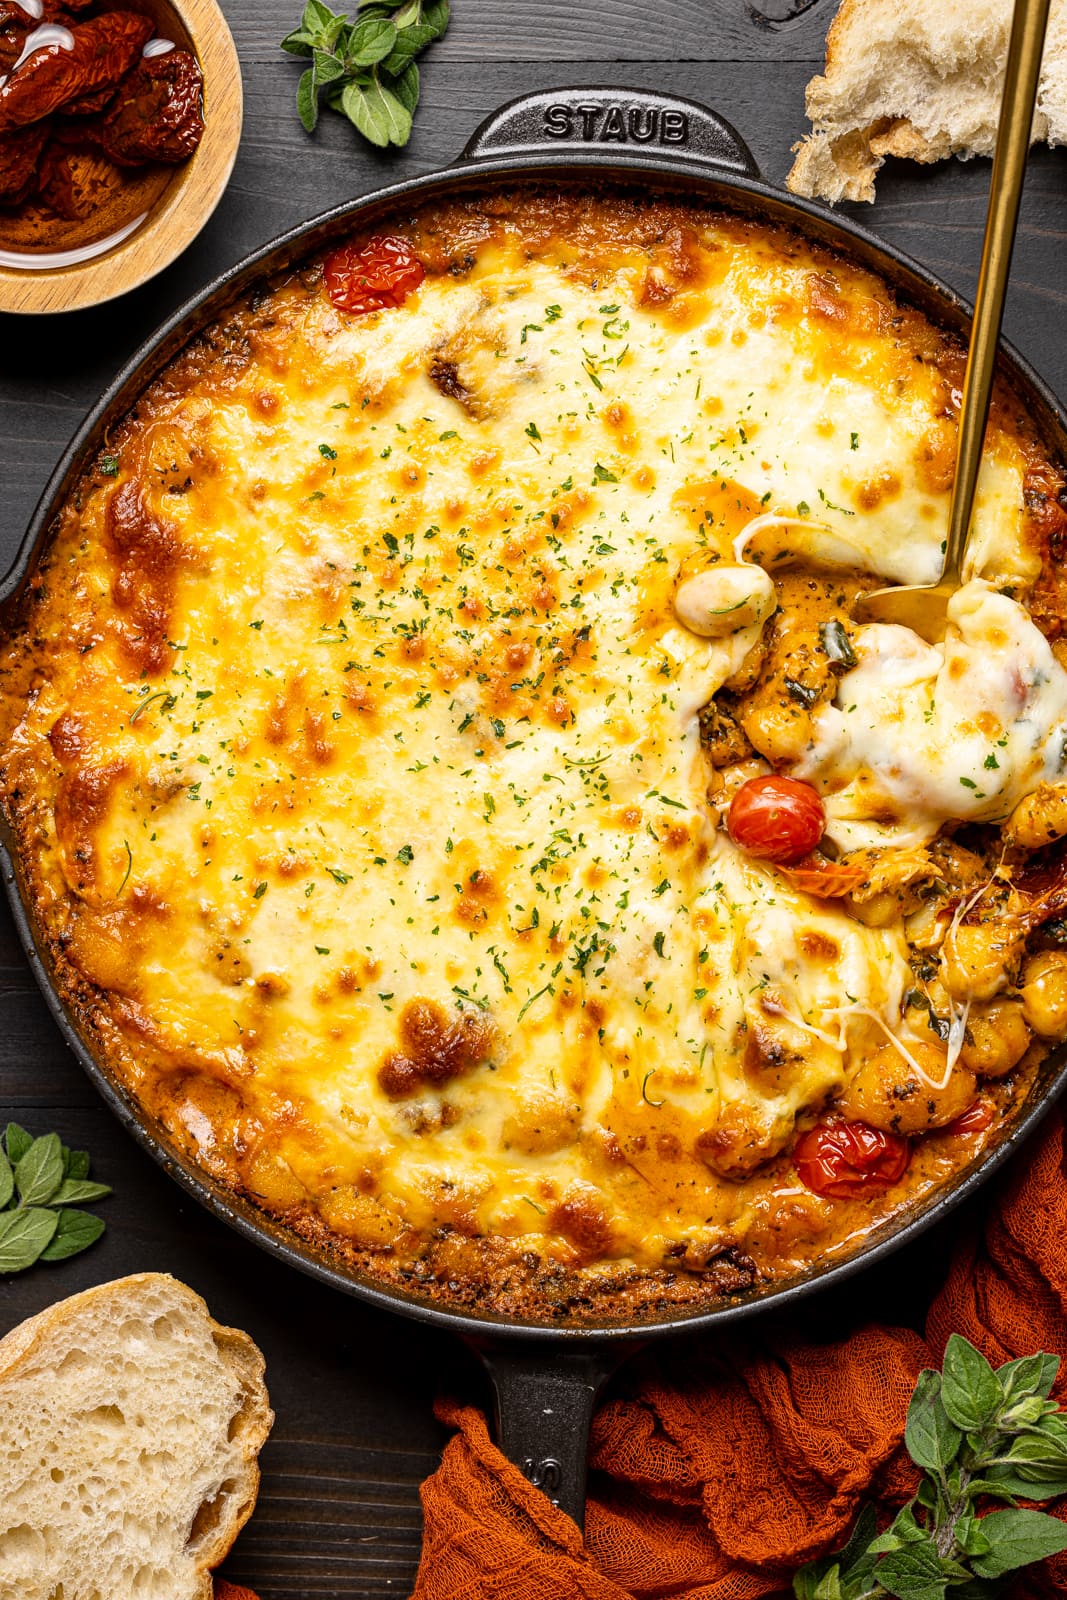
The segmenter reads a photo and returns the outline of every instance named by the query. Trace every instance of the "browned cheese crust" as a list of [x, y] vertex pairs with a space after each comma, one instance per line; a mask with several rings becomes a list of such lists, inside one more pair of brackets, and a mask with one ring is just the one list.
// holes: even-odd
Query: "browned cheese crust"
[[[1067, 1031], [1067, 959], [1060, 949], [1066, 807], [1047, 748], [1059, 711], [1064, 479], [1006, 388], [996, 398], [977, 514], [979, 588], [959, 646], [1021, 661], [1013, 717], [1047, 717], [1045, 745], [1024, 757], [992, 680], [971, 724], [959, 716], [958, 779], [907, 777], [893, 748], [862, 766], [881, 721], [910, 727], [911, 704], [888, 702], [850, 603], [876, 572], [901, 577], [935, 563], [952, 475], [962, 351], [872, 275], [787, 231], [674, 202], [530, 190], [430, 208], [391, 227], [414, 246], [427, 277], [399, 308], [352, 316], [330, 303], [319, 260], [260, 286], [173, 360], [125, 418], [71, 492], [2, 646], [0, 780], [32, 912], [63, 999], [97, 1060], [130, 1089], [160, 1133], [225, 1186], [358, 1273], [453, 1305], [542, 1320], [641, 1317], [786, 1281], [855, 1247], [972, 1161], [1020, 1107], [1047, 1044]], [[822, 853], [793, 874], [738, 850], [723, 822], [739, 784], [766, 771], [795, 773], [821, 790], [830, 820]], [[793, 1166], [797, 1134], [827, 1120], [854, 1119], [911, 1141], [907, 1175], [847, 1199], [813, 1193]], [[678, 598], [686, 581], [730, 568], [764, 582], [771, 601], [697, 629]], [[798, 522], [815, 521], [858, 546], [857, 570], [830, 575], [778, 561]], [[843, 756], [849, 682], [871, 725]], [[769, 583], [733, 543], [754, 520]], [[992, 1112], [987, 1128], [957, 1133], [953, 1120], [977, 1100]]]

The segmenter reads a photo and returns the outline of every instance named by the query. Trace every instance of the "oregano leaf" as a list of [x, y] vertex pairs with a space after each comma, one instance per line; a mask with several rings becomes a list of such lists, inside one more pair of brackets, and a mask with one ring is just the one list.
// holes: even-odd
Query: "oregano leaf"
[[410, 133], [411, 117], [399, 99], [375, 79], [365, 86], [351, 84], [347, 86], [342, 97], [343, 111], [362, 134], [372, 143], [383, 148], [391, 143], [401, 145], [405, 143]]
[[437, 38], [441, 37], [447, 29], [450, 19], [450, 9], [449, 0], [431, 0], [422, 7], [422, 21], [427, 25], [433, 28]]
[[6, 1155], [14, 1167], [33, 1143], [33, 1136], [16, 1123], [12, 1122], [7, 1125], [4, 1138]]
[[89, 1213], [73, 1208], [65, 1208], [58, 1213], [58, 1223], [55, 1233], [40, 1255], [40, 1260], [51, 1262], [65, 1259], [79, 1253], [97, 1240], [104, 1231], [105, 1225], [101, 1219]]
[[941, 1400], [951, 1422], [964, 1431], [979, 1430], [988, 1425], [996, 1415], [1004, 1398], [1000, 1382], [986, 1358], [961, 1335], [952, 1334], [946, 1347], [941, 1392]]
[[313, 38], [302, 30], [298, 29], [285, 37], [280, 43], [280, 48], [289, 53], [300, 56], [309, 56], [313, 53], [314, 43]]
[[370, 67], [382, 61], [391, 54], [397, 43], [397, 31], [392, 22], [384, 18], [372, 17], [364, 21], [359, 21], [349, 35], [345, 51], [345, 66], [351, 68]]
[[928, 1537], [921, 1543], [909, 1543], [898, 1550], [884, 1556], [877, 1567], [877, 1578], [880, 1585], [899, 1600], [943, 1600], [946, 1588], [946, 1579], [942, 1572], [942, 1564], [932, 1540]]
[[990, 1544], [989, 1553], [974, 1557], [972, 1564], [975, 1572], [981, 1577], [996, 1578], [1027, 1564], [1067, 1550], [1067, 1524], [1043, 1512], [1013, 1508], [992, 1512], [982, 1520], [983, 1531]]
[[57, 1230], [59, 1213], [41, 1207], [24, 1207], [0, 1215], [0, 1273], [11, 1273], [23, 1270], [33, 1264], [43, 1252]]
[[955, 1459], [962, 1440], [962, 1434], [949, 1418], [941, 1399], [941, 1375], [927, 1368], [920, 1375], [908, 1409], [905, 1433], [905, 1445], [915, 1464], [933, 1471], [944, 1470]]
[[839, 1565], [835, 1562], [816, 1584], [813, 1592], [814, 1600], [843, 1600]]
[[318, 122], [318, 99], [315, 78], [315, 71], [313, 67], [302, 74], [297, 91], [297, 107], [301, 122], [307, 132], [313, 132]]
[[1028, 1466], [1020, 1471], [998, 1464], [985, 1469], [982, 1478], [975, 1480], [969, 1487], [976, 1493], [1012, 1500], [1022, 1498], [1037, 1501], [1054, 1498], [1067, 1493], [1067, 1470], [1044, 1470]]
[[65, 1162], [65, 1177], [75, 1180], [83, 1179], [88, 1176], [90, 1165], [90, 1158], [88, 1152], [84, 1151], [73, 1150], [68, 1152]]
[[324, 86], [339, 79], [344, 76], [344, 67], [335, 55], [316, 50], [314, 58], [314, 73], [315, 87]]
[[57, 1134], [52, 1133], [33, 1140], [15, 1166], [15, 1179], [21, 1205], [29, 1207], [46, 1204], [56, 1192], [63, 1180], [64, 1167], [61, 1142]]
[[406, 0], [398, 5], [376, 0], [360, 5], [352, 22], [345, 13], [336, 13], [322, 0], [307, 0], [299, 26], [283, 39], [280, 46], [290, 54], [313, 58], [312, 67], [299, 78], [296, 107], [302, 124], [309, 133], [316, 129], [320, 111], [319, 90], [325, 90], [325, 105], [345, 115], [365, 138], [380, 148], [407, 143], [420, 93], [420, 78], [414, 59], [446, 30], [451, 14], [446, 0]]
[[399, 75], [406, 67], [436, 36], [431, 28], [424, 24], [408, 28], [398, 35], [394, 46], [381, 63], [382, 71], [392, 76]]
[[814, 1569], [821, 1563], [812, 1562], [804, 1565], [797, 1570], [793, 1579], [793, 1590], [796, 1600], [815, 1600], [815, 1592], [819, 1579]]
[[104, 1198], [112, 1193], [109, 1186], [93, 1181], [78, 1179], [65, 1179], [52, 1197], [50, 1204], [57, 1206], [63, 1206], [81, 1202], [85, 1203]]
[[410, 115], [413, 116], [418, 104], [420, 92], [420, 77], [417, 65], [413, 60], [401, 75], [394, 80], [391, 85], [393, 92]]
[[1030, 1395], [1047, 1398], [1054, 1384], [1061, 1362], [1057, 1356], [1044, 1352], [1039, 1353], [1007, 1362], [996, 1370], [996, 1375], [1009, 1402], [1015, 1395]]

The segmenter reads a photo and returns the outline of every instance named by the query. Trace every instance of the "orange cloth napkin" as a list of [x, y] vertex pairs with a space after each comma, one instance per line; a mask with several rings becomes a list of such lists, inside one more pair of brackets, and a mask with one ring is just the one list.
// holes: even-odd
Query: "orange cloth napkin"
[[[817, 1345], [761, 1332], [759, 1323], [731, 1342], [710, 1338], [705, 1352], [691, 1340], [639, 1358], [629, 1366], [623, 1395], [603, 1404], [594, 1422], [586, 1535], [534, 1488], [491, 1442], [483, 1415], [472, 1407], [444, 1401], [437, 1414], [456, 1429], [437, 1472], [424, 1484], [425, 1543], [413, 1600], [752, 1600], [789, 1589], [796, 1566], [843, 1543], [860, 1502], [874, 1498], [887, 1512], [913, 1493], [917, 1475], [901, 1443], [908, 1398], [921, 1368], [940, 1364], [949, 1334], [962, 1332], [995, 1364], [1041, 1349], [1067, 1356], [1067, 1189], [1063, 1122], [1055, 1115], [1038, 1144], [1015, 1160], [992, 1205], [980, 1237], [963, 1241], [928, 1314], [925, 1339], [906, 1329], [871, 1325], [833, 1344]], [[1067, 1554], [1028, 1570], [1010, 1589], [1014, 1600], [1067, 1594]], [[247, 1592], [219, 1582], [215, 1600], [252, 1600]], [[1054, 1393], [1067, 1402], [1067, 1360]], [[1067, 1520], [1067, 1501], [1051, 1508]]]

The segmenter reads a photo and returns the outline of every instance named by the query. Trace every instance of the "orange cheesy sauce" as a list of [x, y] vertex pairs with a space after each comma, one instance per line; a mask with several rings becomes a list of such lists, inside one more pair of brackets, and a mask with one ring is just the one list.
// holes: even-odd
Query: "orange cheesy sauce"
[[[851, 1201], [820, 1197], [801, 1185], [789, 1156], [796, 1132], [847, 1101], [851, 1081], [888, 1034], [916, 1035], [916, 964], [904, 906], [813, 896], [732, 844], [715, 801], [724, 763], [709, 748], [709, 709], [753, 682], [767, 647], [758, 625], [709, 639], [680, 624], [673, 599], [684, 577], [734, 555], [731, 541], [757, 515], [814, 518], [864, 548], [869, 571], [910, 578], [936, 566], [952, 468], [961, 353], [875, 279], [786, 232], [676, 205], [530, 194], [432, 210], [399, 224], [428, 273], [400, 308], [351, 317], [333, 306], [316, 262], [266, 287], [189, 347], [148, 390], [76, 487], [4, 646], [2, 781], [39, 924], [90, 1045], [206, 1170], [366, 1273], [464, 1304], [540, 1317], [612, 1314], [720, 1298], [838, 1252], [971, 1158], [988, 1134], [926, 1133], [902, 1182]], [[1053, 473], [1002, 396], [979, 489], [976, 572], [1019, 596], [1044, 583]], [[1000, 1115], [1019, 1094], [1021, 1068], [986, 1085]], [[816, 604], [796, 581], [779, 587], [780, 618]], [[733, 756], [770, 764], [755, 737]]]

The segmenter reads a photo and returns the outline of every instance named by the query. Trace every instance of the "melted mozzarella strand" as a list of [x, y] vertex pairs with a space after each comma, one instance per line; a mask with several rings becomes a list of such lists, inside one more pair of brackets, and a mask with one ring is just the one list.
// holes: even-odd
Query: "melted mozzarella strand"
[[1063, 773], [1067, 727], [1067, 676], [1023, 606], [981, 580], [971, 580], [949, 602], [949, 632], [943, 645], [929, 646], [907, 628], [879, 623], [860, 629], [854, 648], [859, 664], [841, 678], [834, 702], [814, 713], [814, 742], [794, 771], [824, 792], [829, 835], [843, 849], [891, 844], [902, 848], [928, 842], [945, 821], [1002, 821], [1026, 794]]

